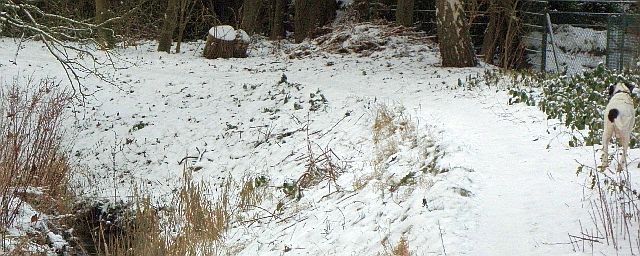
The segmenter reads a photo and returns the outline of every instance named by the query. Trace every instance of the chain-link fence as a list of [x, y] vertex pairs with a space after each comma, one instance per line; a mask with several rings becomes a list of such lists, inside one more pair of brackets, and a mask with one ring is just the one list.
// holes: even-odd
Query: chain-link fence
[[618, 16], [613, 16], [609, 18], [607, 28], [607, 53], [606, 64], [609, 69], [615, 69], [619, 70], [628, 69], [637, 69], [640, 65], [640, 15], [620, 15]]
[[[524, 0], [521, 10], [523, 21], [524, 36], [526, 40], [527, 58], [534, 69], [547, 72], [575, 74], [587, 69], [591, 69], [606, 61], [614, 60], [617, 56], [610, 56], [608, 32], [611, 28], [611, 17], [621, 17], [633, 12], [636, 4], [635, 0], [551, 0], [547, 1], [533, 0]], [[629, 42], [626, 29], [622, 29], [613, 36], [620, 42]], [[628, 51], [632, 51], [635, 47], [628, 44], [624, 48], [614, 51], [620, 56], [626, 56]], [[612, 44], [617, 48], [621, 44]], [[636, 41], [635, 48], [639, 46]]]

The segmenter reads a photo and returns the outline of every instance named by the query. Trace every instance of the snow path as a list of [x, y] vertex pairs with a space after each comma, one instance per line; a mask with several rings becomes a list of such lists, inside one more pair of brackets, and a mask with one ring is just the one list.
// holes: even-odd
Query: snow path
[[[539, 136], [546, 135], [547, 126], [543, 121], [544, 116], [539, 113], [516, 121], [508, 120], [492, 108], [501, 108], [505, 111], [510, 111], [504, 106], [481, 104], [468, 98], [463, 98], [446, 105], [434, 105], [445, 128], [445, 133], [449, 140], [465, 145], [463, 162], [476, 171], [479, 187], [476, 192], [479, 216], [476, 234], [471, 236], [474, 249], [470, 255], [542, 255], [550, 253], [557, 254], [558, 250], [571, 253], [571, 245], [550, 245], [569, 242], [567, 234], [579, 232], [577, 220], [584, 214], [585, 210], [581, 208], [582, 190], [574, 171], [576, 167], [575, 159], [588, 156], [587, 150], [568, 150], [558, 146], [545, 149], [549, 139], [540, 139]], [[573, 151], [583, 154], [582, 156], [570, 153]], [[538, 121], [534, 124], [524, 124]]]

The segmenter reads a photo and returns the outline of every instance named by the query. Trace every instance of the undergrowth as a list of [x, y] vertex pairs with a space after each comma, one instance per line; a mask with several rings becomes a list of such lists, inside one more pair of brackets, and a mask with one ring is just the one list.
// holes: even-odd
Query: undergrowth
[[309, 129], [310, 123], [308, 116], [307, 121], [303, 129], [306, 133], [306, 150], [297, 157], [295, 161], [303, 161], [305, 168], [301, 175], [296, 180], [284, 182], [280, 189], [287, 197], [299, 200], [303, 197], [304, 190], [318, 185], [324, 181], [327, 182], [328, 193], [342, 190], [337, 182], [338, 177], [349, 167], [348, 163], [340, 158], [329, 145], [323, 146], [312, 140]]
[[631, 173], [628, 168], [618, 172], [608, 171], [581, 164], [577, 168], [577, 174], [586, 173], [586, 186], [591, 189], [592, 193], [585, 195], [584, 201], [589, 217], [587, 221], [588, 226], [581, 225], [579, 232], [568, 234], [570, 243], [575, 251], [587, 252], [592, 251], [600, 244], [612, 246], [619, 255], [638, 255], [640, 251], [640, 203], [640, 194], [636, 188], [637, 184], [631, 178]]
[[[101, 207], [85, 215], [90, 218], [85, 220], [90, 230], [95, 253], [99, 255], [121, 255], [125, 256], [144, 255], [234, 255], [239, 248], [226, 244], [227, 231], [233, 226], [249, 224], [266, 218], [257, 214], [266, 210], [260, 206], [263, 200], [270, 197], [269, 179], [265, 176], [251, 177], [247, 176], [238, 181], [228, 177], [215, 186], [206, 182], [198, 182], [193, 176], [193, 169], [184, 164], [182, 185], [175, 193], [170, 205], [160, 206], [154, 205], [150, 197], [135, 191], [131, 202], [124, 204], [105, 203], [109, 207]], [[269, 218], [277, 218], [275, 209]]]
[[[608, 101], [607, 86], [622, 82], [629, 83], [637, 86], [640, 82], [640, 72], [617, 72], [609, 70], [602, 64], [595, 69], [573, 76], [554, 76], [550, 77], [536, 76], [521, 76], [517, 79], [513, 79], [512, 86], [509, 90], [510, 98], [509, 104], [522, 103], [540, 108], [546, 114], [548, 119], [558, 119], [574, 133], [568, 145], [576, 146], [600, 144], [603, 131], [603, 111]], [[639, 144], [637, 137], [640, 133], [640, 129], [636, 126], [629, 146], [634, 147]], [[577, 131], [586, 132], [584, 138], [575, 135]], [[636, 116], [640, 115], [640, 108], [636, 108]], [[637, 106], [638, 101], [637, 97], [632, 97]]]
[[[28, 77], [25, 81], [15, 77], [11, 83], [3, 83], [0, 87], [0, 233], [2, 241], [0, 252], [17, 253], [24, 252], [25, 248], [33, 248], [35, 244], [45, 244], [50, 242], [45, 234], [50, 231], [48, 224], [55, 221], [44, 221], [42, 214], [60, 216], [70, 211], [68, 201], [73, 196], [68, 187], [68, 181], [73, 170], [66, 152], [66, 147], [62, 139], [64, 132], [62, 122], [65, 116], [65, 112], [71, 101], [70, 95], [60, 88], [58, 83], [48, 79], [36, 80]], [[9, 234], [8, 230], [16, 225], [24, 226], [30, 217], [31, 235]], [[33, 209], [34, 213], [27, 214], [26, 209]]]

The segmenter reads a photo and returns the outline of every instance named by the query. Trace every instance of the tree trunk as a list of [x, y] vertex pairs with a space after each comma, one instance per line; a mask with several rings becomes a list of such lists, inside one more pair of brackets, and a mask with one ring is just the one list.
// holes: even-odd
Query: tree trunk
[[461, 0], [437, 0], [436, 3], [437, 28], [439, 45], [443, 67], [471, 67], [477, 64], [467, 24], [466, 24], [464, 11]]
[[284, 20], [285, 16], [286, 0], [273, 0], [272, 5], [272, 14], [270, 20], [270, 40], [278, 40], [283, 38], [285, 33], [284, 28]]
[[336, 15], [336, 12], [338, 8], [337, 2], [334, 0], [316, 0], [315, 3], [316, 3], [315, 10], [319, 10], [315, 13], [317, 13], [316, 22], [314, 28], [321, 27], [332, 22]]
[[396, 12], [396, 23], [399, 25], [406, 26], [404, 27], [409, 27], [413, 26], [414, 1], [415, 0], [398, 0], [398, 2]]
[[158, 41], [158, 51], [164, 51], [169, 53], [171, 49], [172, 42], [174, 29], [176, 28], [177, 18], [177, 10], [178, 0], [168, 0], [167, 8], [164, 17], [163, 25], [160, 34]]
[[242, 9], [242, 18], [240, 27], [244, 30], [251, 35], [255, 33], [259, 33], [260, 27], [260, 14], [262, 6], [262, 0], [245, 0]]
[[300, 43], [307, 37], [317, 28], [326, 24], [335, 18], [335, 14], [337, 9], [337, 3], [333, 0], [296, 0], [295, 3], [294, 30], [294, 38], [296, 43]]
[[225, 58], [243, 58], [247, 57], [247, 50], [250, 39], [247, 33], [241, 29], [235, 30], [231, 27], [227, 25], [219, 26], [210, 29], [204, 49], [203, 56], [208, 59]]
[[[112, 48], [115, 44], [115, 39], [112, 30], [108, 29], [102, 26], [97, 31], [98, 35], [97, 42], [101, 49], [108, 49]], [[96, 0], [95, 3], [96, 7], [95, 20], [96, 24], [101, 24], [107, 20], [107, 14], [109, 9], [107, 0]]]
[[521, 37], [520, 20], [508, 17], [515, 17], [517, 11], [516, 6], [516, 0], [503, 1], [499, 0], [493, 0], [490, 4], [488, 11], [489, 15], [489, 22], [483, 41], [481, 52], [483, 58], [487, 63], [496, 64], [504, 68], [510, 68], [515, 67], [521, 64]]
[[175, 52], [180, 54], [181, 50], [181, 46], [186, 26], [191, 16], [189, 15], [192, 13], [196, 3], [195, 0], [179, 0], [179, 4], [180, 8], [179, 8], [178, 31], [178, 35], [176, 39], [176, 48]]
[[483, 57], [483, 60], [488, 63], [493, 64], [494, 56], [501, 44], [501, 36], [504, 32], [504, 14], [496, 5], [495, 1], [492, 1], [488, 9], [489, 17], [489, 22], [483, 38], [483, 42], [480, 53]]
[[307, 36], [309, 32], [311, 25], [314, 21], [313, 12], [310, 10], [313, 4], [312, 4], [314, 0], [295, 0], [294, 21], [294, 39], [296, 43], [302, 42]]

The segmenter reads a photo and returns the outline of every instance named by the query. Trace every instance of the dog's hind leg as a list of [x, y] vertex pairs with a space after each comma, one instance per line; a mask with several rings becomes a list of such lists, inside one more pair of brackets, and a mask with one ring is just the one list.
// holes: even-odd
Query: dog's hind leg
[[629, 147], [630, 139], [630, 135], [628, 134], [624, 134], [626, 135], [621, 136], [620, 142], [623, 148], [622, 157], [621, 156], [621, 161], [618, 166], [618, 171], [622, 171], [623, 169], [627, 168], [627, 156]]
[[613, 134], [613, 130], [610, 123], [608, 124], [605, 123], [605, 127], [602, 139], [603, 151], [601, 162], [603, 167], [608, 167], [608, 159], [609, 157], [608, 152], [609, 148], [609, 143]]

